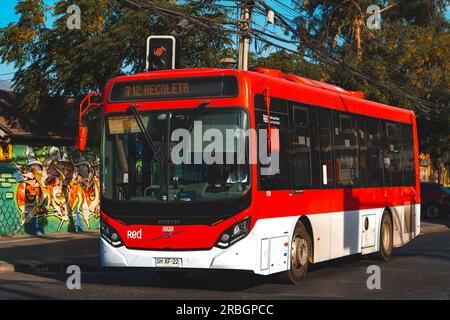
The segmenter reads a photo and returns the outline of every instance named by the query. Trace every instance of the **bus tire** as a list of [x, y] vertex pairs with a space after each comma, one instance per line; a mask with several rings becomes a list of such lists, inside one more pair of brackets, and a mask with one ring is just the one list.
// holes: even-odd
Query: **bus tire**
[[390, 260], [392, 256], [393, 244], [393, 224], [391, 216], [386, 209], [383, 214], [381, 223], [379, 239], [379, 246], [380, 250], [374, 256], [377, 260], [381, 260], [386, 261]]
[[288, 270], [281, 273], [279, 275], [280, 280], [285, 283], [295, 284], [298, 283], [305, 278], [312, 255], [312, 242], [311, 235], [307, 231], [303, 223], [299, 221], [296, 225], [293, 234], [291, 242], [291, 257]]

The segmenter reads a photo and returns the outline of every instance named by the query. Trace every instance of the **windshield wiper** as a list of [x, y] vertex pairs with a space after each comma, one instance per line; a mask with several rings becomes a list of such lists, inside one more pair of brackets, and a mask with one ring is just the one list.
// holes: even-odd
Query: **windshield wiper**
[[197, 119], [200, 114], [206, 106], [210, 104], [210, 101], [203, 101], [194, 109], [194, 113], [188, 126], [187, 127], [189, 132], [191, 131], [194, 125], [194, 123]]
[[141, 116], [137, 110], [137, 104], [133, 104], [129, 106], [129, 111], [131, 112], [135, 119], [139, 127], [145, 138], [147, 143], [154, 154], [155, 158], [161, 163], [161, 153], [156, 146], [150, 134], [147, 129], [146, 129]]

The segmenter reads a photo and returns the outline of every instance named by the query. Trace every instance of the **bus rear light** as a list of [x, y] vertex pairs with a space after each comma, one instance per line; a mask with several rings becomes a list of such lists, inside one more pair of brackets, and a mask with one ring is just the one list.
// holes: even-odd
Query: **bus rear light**
[[118, 247], [123, 246], [123, 242], [117, 231], [106, 223], [106, 222], [101, 221], [100, 225], [101, 233], [102, 238], [104, 239], [110, 244], [115, 247]]
[[243, 220], [237, 223], [231, 227], [227, 229], [224, 233], [222, 233], [217, 242], [216, 246], [223, 249], [229, 247], [240, 240], [244, 238], [248, 235], [249, 231], [250, 223], [250, 217], [248, 217]]

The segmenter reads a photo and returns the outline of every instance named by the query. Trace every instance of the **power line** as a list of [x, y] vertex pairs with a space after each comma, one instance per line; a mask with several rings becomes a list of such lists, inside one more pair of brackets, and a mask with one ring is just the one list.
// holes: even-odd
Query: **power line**
[[260, 41], [265, 42], [265, 43], [274, 47], [291, 53], [305, 58], [314, 59], [314, 57], [305, 53], [301, 53], [297, 51], [287, 47], [283, 46], [272, 41], [266, 39], [259, 35], [259, 33], [265, 35], [264, 33], [259, 31], [258, 34], [254, 34], [255, 39], [256, 38]]
[[[391, 88], [391, 92], [408, 99], [413, 99], [411, 100], [417, 101], [423, 105], [417, 108], [422, 111], [427, 112], [431, 111], [430, 107], [443, 107], [429, 101], [410, 94], [400, 89], [392, 88], [384, 83], [375, 78], [369, 76], [349, 66], [344, 65], [344, 67], [353, 69], [354, 72], [358, 72], [366, 77], [368, 82], [369, 81], [373, 83], [376, 82], [383, 85], [383, 89]], [[318, 51], [324, 47], [321, 44], [317, 45], [313, 43], [313, 46], [310, 46], [310, 49], [319, 48]], [[326, 53], [327, 57], [335, 58], [339, 63], [344, 64], [344, 60], [329, 56], [330, 55]], [[396, 80], [390, 79], [398, 88], [401, 88], [401, 86]], [[348, 39], [347, 39], [341, 35], [337, 35], [345, 42], [348, 42]], [[300, 38], [302, 37], [296, 32], [290, 30], [293, 34]], [[369, 52], [365, 52], [370, 58], [375, 56]], [[310, 16], [311, 18], [320, 23], [320, 20], [313, 16]], [[392, 5], [387, 7], [382, 10], [383, 11], [387, 10], [393, 7]], [[302, 39], [300, 40], [308, 42], [307, 40]], [[262, 3], [263, 1], [256, 0]], [[289, 21], [294, 24], [296, 24], [292, 21]], [[397, 5], [400, 1], [396, 3]], [[278, 1], [274, 0], [272, 1]]]
[[[301, 40], [300, 44], [305, 46], [311, 51], [312, 55], [302, 54], [296, 51], [268, 40], [259, 35], [257, 36], [258, 40], [265, 42], [268, 44], [298, 55], [316, 60], [334, 67], [341, 67], [358, 78], [371, 83], [375, 86], [386, 90], [401, 97], [418, 102], [419, 104], [416, 108], [426, 113], [430, 112], [432, 108], [439, 108], [440, 106], [432, 102], [428, 101], [407, 93], [400, 89], [394, 88], [384, 83], [377, 79], [363, 73], [346, 64], [342, 59], [335, 57], [323, 52], [323, 47], [308, 39], [304, 39], [286, 20], [290, 21], [291, 23], [295, 24], [293, 20], [288, 19], [261, 0], [256, 0], [263, 8], [262, 12], [272, 10], [276, 15], [275, 22], [278, 22], [278, 26], [283, 28], [288, 31]], [[133, 9], [152, 9], [159, 15], [163, 14], [171, 16], [183, 17], [196, 24], [209, 30], [212, 29], [218, 31], [230, 32], [242, 36], [242, 32], [223, 27], [223, 25], [237, 25], [241, 22], [235, 20], [220, 22], [208, 18], [195, 16], [185, 13], [183, 13], [160, 7], [149, 3], [135, 2], [138, 0], [119, 0], [125, 5]], [[266, 33], [263, 31], [253, 29], [259, 34], [270, 37], [278, 41], [289, 43], [286, 39]], [[254, 8], [262, 9], [257, 6]]]
[[[211, 24], [230, 25], [237, 25], [241, 21], [234, 19], [221, 22], [216, 21], [207, 17], [195, 16], [187, 13], [176, 11], [158, 6], [150, 2], [144, 2], [137, 0], [119, 0], [122, 4], [129, 8], [134, 10], [143, 9], [150, 9], [154, 11], [158, 14], [162, 13], [171, 16], [183, 17], [190, 21], [194, 24], [196, 24], [206, 29], [219, 29]], [[180, 5], [175, 5], [180, 8]]]
[[[295, 18], [298, 14], [298, 13], [291, 11], [290, 8], [282, 3], [278, 3], [280, 8], [284, 11], [285, 15], [285, 17], [287, 17], [291, 19], [295, 19]], [[273, 1], [276, 3], [277, 3], [277, 1]]]
[[[213, 3], [209, 3], [208, 6], [225, 9], [237, 9], [243, 7], [240, 5], [229, 5]], [[189, 0], [185, 2], [192, 3], [198, 5], [204, 5], [204, 4], [203, 0], [199, 0], [197, 1], [193, 0]]]
[[281, 1], [277, 0], [272, 0], [273, 2], [278, 4], [281, 7], [286, 9], [288, 13], [289, 11], [294, 18], [294, 19], [298, 17], [299, 15], [304, 17], [305, 18], [309, 18], [302, 12], [298, 12], [291, 7], [287, 5]]
[[263, 0], [257, 0], [267, 11], [271, 10], [276, 13], [277, 20], [289, 31], [303, 41], [302, 44], [306, 45], [313, 53], [316, 59], [319, 61], [335, 67], [341, 67], [353, 75], [374, 85], [389, 91], [390, 92], [408, 99], [418, 102], [421, 105], [415, 107], [425, 113], [430, 112], [434, 108], [440, 108], [440, 106], [432, 102], [428, 101], [407, 93], [400, 89], [394, 88], [388, 85], [349, 66], [341, 59], [330, 56], [326, 53], [323, 52], [323, 48], [309, 40], [302, 39], [302, 36], [283, 19], [283, 16], [271, 7], [266, 4]]
[[[309, 41], [302, 39], [302, 44], [307, 44], [310, 50], [312, 50], [315, 55], [315, 59], [319, 61], [330, 65], [336, 67], [342, 66], [348, 71], [354, 75], [362, 79], [391, 92], [402, 97], [416, 101], [418, 101], [423, 105], [420, 107], [416, 107], [420, 110], [424, 112], [429, 112], [430, 110], [429, 106], [435, 108], [436, 104], [419, 98], [415, 96], [409, 94], [399, 89], [393, 88], [380, 81], [361, 72], [353, 68], [348, 66], [341, 60], [335, 57], [332, 57], [328, 55], [323, 55], [321, 48], [315, 44]], [[284, 26], [292, 33], [298, 37], [301, 38], [297, 32], [284, 21], [280, 18]], [[280, 12], [276, 14], [280, 17]], [[284, 49], [288, 48], [283, 47]]]

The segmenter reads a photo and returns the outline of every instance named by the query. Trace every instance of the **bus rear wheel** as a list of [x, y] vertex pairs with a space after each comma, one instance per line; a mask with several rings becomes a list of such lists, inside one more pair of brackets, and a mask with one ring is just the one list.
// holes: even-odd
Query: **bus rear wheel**
[[291, 244], [291, 257], [289, 266], [289, 270], [285, 271], [280, 274], [280, 279], [285, 283], [295, 284], [298, 283], [305, 278], [311, 258], [312, 254], [312, 240], [310, 235], [302, 222], [298, 222], [294, 230], [292, 239]]
[[375, 255], [375, 259], [387, 261], [391, 259], [392, 255], [393, 247], [393, 224], [392, 219], [388, 211], [385, 210], [382, 218], [380, 230], [379, 245], [380, 250]]

